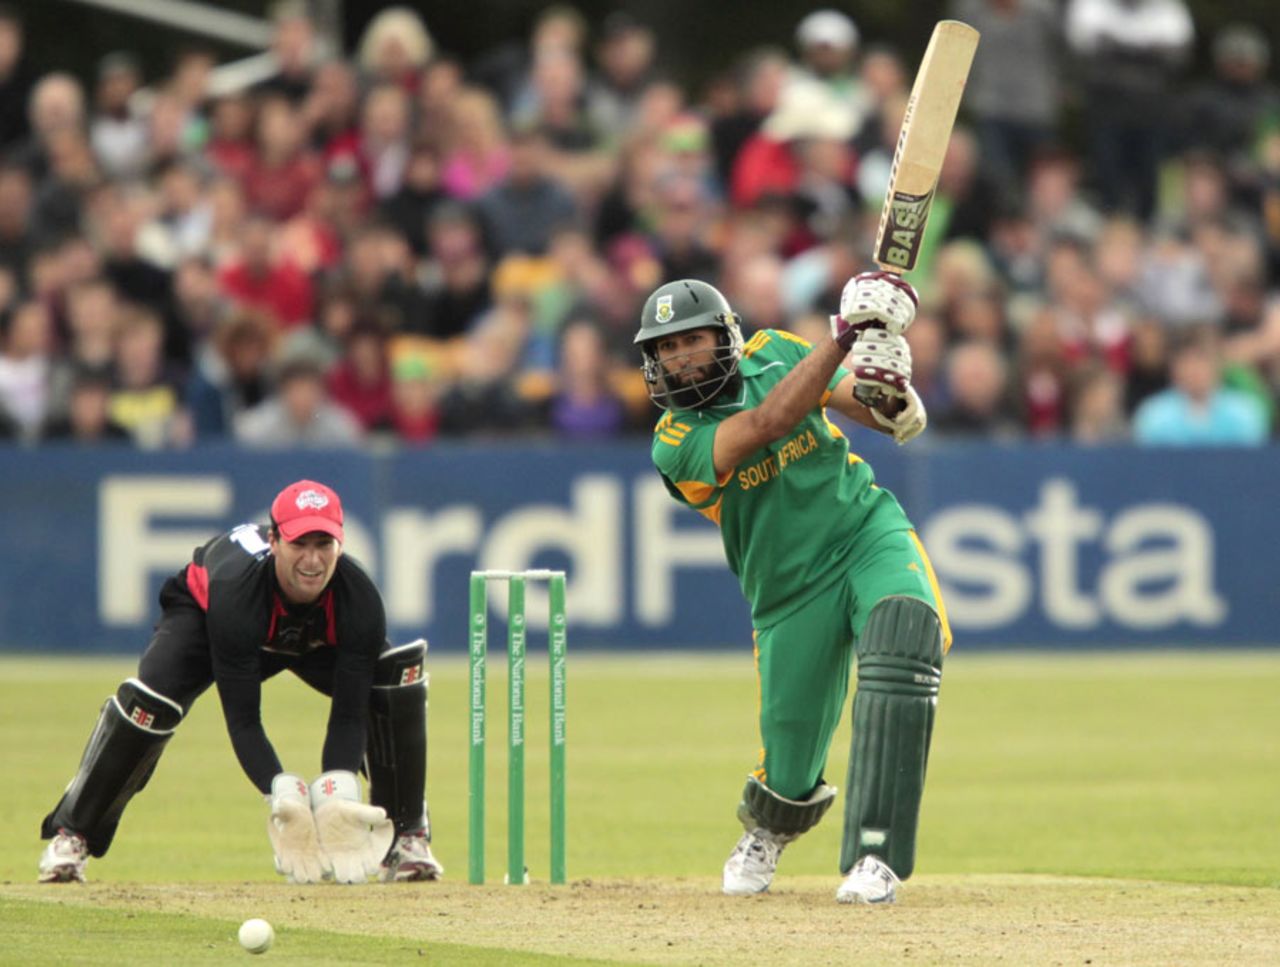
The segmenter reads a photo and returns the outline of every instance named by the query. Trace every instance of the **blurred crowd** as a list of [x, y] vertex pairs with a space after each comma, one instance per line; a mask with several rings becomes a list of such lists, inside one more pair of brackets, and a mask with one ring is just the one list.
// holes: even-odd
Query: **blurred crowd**
[[[631, 343], [645, 295], [664, 280], [697, 276], [721, 287], [750, 330], [776, 326], [816, 339], [850, 275], [866, 267], [917, 56], [878, 42], [835, 9], [803, 14], [786, 45], [749, 51], [690, 90], [676, 82], [653, 27], [622, 11], [592, 24], [570, 5], [543, 9], [527, 36], [462, 62], [411, 8], [380, 9], [347, 55], [326, 50], [304, 3], [286, 0], [273, 10], [272, 73], [241, 84], [203, 47], [178, 50], [167, 76], [148, 76], [129, 51], [106, 52], [87, 83], [62, 69], [36, 74], [20, 10], [0, 6], [0, 437], [30, 443], [64, 440], [161, 448], [232, 439], [250, 446], [426, 445], [440, 438], [515, 435], [594, 440], [649, 430], [655, 418]], [[956, 0], [949, 12], [983, 33], [961, 116], [946, 157], [917, 283], [923, 305], [909, 338], [932, 437], [1259, 444], [1271, 437], [1280, 372], [1280, 95], [1269, 79], [1270, 40], [1254, 26], [1233, 23], [1203, 41], [1211, 63], [1195, 63], [1196, 27], [1181, 0]]]

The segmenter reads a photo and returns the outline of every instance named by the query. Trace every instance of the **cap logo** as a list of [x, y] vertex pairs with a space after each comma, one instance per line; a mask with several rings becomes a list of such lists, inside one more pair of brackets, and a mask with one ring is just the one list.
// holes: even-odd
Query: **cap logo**
[[295, 501], [296, 507], [300, 510], [318, 510], [327, 506], [330, 502], [327, 496], [315, 490], [309, 489], [299, 493]]
[[656, 307], [656, 321], [659, 323], [666, 323], [672, 320], [674, 316], [673, 303], [673, 295], [664, 295], [658, 297]]

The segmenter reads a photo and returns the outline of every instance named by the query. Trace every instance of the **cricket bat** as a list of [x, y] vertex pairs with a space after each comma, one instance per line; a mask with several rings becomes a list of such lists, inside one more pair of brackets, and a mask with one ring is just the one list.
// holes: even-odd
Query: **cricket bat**
[[936, 25], [914, 80], [892, 162], [889, 183], [874, 246], [873, 260], [885, 271], [904, 273], [915, 267], [938, 178], [980, 35], [973, 27], [955, 20], [942, 20]]

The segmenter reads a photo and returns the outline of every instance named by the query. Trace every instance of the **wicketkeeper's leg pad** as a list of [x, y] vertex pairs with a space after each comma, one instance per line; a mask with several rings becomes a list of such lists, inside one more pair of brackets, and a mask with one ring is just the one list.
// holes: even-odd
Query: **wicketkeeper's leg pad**
[[42, 837], [48, 839], [64, 828], [84, 836], [92, 856], [101, 857], [109, 848], [122, 814], [130, 799], [146, 786], [165, 747], [185, 712], [180, 705], [131, 677], [104, 703], [96, 726], [87, 744], [78, 770], [56, 807], [42, 822]]
[[837, 788], [820, 781], [817, 787], [803, 800], [794, 800], [781, 796], [751, 774], [747, 779], [737, 811], [738, 818], [748, 832], [760, 827], [774, 834], [776, 838], [786, 841], [792, 840], [815, 826], [830, 808], [837, 792]]
[[942, 637], [939, 616], [927, 602], [907, 596], [890, 596], [874, 605], [857, 646], [857, 689], [853, 705], [853, 731], [840, 867], [846, 874], [863, 855], [874, 854], [887, 862], [900, 879], [906, 879], [913, 870], [918, 818], [942, 665]]
[[426, 804], [428, 676], [424, 668], [427, 643], [423, 638], [410, 643], [386, 650], [378, 657], [371, 695], [369, 725], [365, 764], [370, 783], [370, 800], [375, 805], [382, 806], [394, 823], [397, 834], [425, 828], [430, 838], [429, 818]]

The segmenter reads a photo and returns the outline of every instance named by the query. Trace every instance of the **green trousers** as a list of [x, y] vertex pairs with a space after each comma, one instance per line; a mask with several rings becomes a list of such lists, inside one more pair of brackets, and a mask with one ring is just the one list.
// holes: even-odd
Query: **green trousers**
[[755, 629], [755, 646], [760, 699], [759, 722], [762, 744], [761, 762], [754, 774], [778, 795], [801, 800], [813, 790], [822, 777], [832, 739], [845, 705], [856, 641], [874, 605], [885, 596], [902, 595], [918, 598], [933, 606], [941, 618], [945, 650], [952, 641], [943, 603], [931, 565], [915, 531], [902, 528], [859, 537], [864, 549], [834, 582], [796, 611], [770, 627]]

